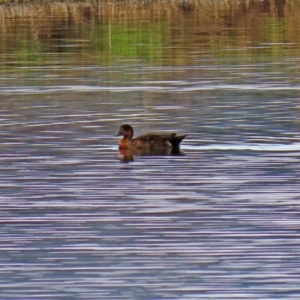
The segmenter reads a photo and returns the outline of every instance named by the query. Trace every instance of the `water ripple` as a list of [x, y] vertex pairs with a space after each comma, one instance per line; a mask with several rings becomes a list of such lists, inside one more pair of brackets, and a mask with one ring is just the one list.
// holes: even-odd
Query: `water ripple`
[[44, 87], [40, 86], [32, 87], [34, 86], [26, 87], [28, 86], [9, 88], [5, 87], [0, 89], [0, 94], [4, 95], [17, 94], [50, 94], [64, 92], [114, 92], [171, 92], [175, 93], [204, 91], [217, 90], [230, 90], [261, 91], [290, 91], [288, 90], [296, 91], [300, 90], [300, 85], [294, 85], [278, 83], [266, 84], [232, 84], [203, 84], [204, 82], [192, 86], [190, 83], [186, 83], [186, 87], [181, 86], [180, 82], [175, 81], [173, 82], [163, 82], [167, 85], [160, 85], [162, 82], [156, 85], [147, 85], [147, 81], [141, 86], [95, 86], [87, 85], [47, 86]]
[[[300, 251], [299, 158], [299, 87], [288, 73], [273, 72], [270, 65], [260, 63], [231, 65], [226, 64], [204, 65], [197, 65], [188, 67], [132, 66], [113, 68], [77, 66], [68, 67], [28, 68], [29, 75], [19, 85], [18, 78], [3, 76], [0, 94], [5, 95], [0, 112], [1, 145], [0, 172], [1, 245], [0, 274], [1, 298], [8, 299], [64, 299], [299, 299], [299, 276], [298, 268]], [[134, 124], [136, 134], [154, 130], [174, 130], [189, 134], [182, 144], [183, 156], [135, 156], [132, 161], [125, 163], [118, 151], [116, 133], [122, 122]], [[98, 71], [97, 75], [90, 74], [85, 77], [78, 73], [72, 80], [66, 76], [59, 77], [58, 69], [68, 71]], [[44, 72], [37, 80], [36, 72]]]

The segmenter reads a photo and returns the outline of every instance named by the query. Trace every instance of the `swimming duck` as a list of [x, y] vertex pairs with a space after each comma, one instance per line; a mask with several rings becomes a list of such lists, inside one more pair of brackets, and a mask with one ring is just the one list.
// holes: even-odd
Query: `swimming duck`
[[122, 124], [119, 129], [118, 135], [123, 136], [123, 137], [119, 142], [119, 149], [129, 149], [127, 150], [136, 149], [134, 150], [141, 149], [165, 149], [163, 148], [174, 150], [178, 150], [180, 143], [187, 135], [178, 135], [173, 132], [152, 132], [133, 138], [134, 132], [132, 126], [127, 124]]

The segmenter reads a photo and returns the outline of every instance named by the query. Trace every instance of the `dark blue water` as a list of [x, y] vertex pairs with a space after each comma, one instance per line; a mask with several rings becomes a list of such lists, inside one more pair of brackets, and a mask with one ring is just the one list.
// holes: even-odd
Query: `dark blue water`
[[[160, 67], [138, 60], [106, 66], [99, 64], [82, 66], [82, 59], [74, 54], [73, 65], [29, 66], [23, 74], [23, 67], [14, 66], [11, 70], [0, 71], [1, 78], [0, 95], [1, 99], [0, 120], [1, 151], [0, 164], [0, 223], [0, 294], [3, 299], [262, 299], [299, 299], [300, 242], [299, 219], [299, 151], [299, 85], [290, 70], [298, 64], [296, 57], [277, 63], [276, 59], [265, 56], [257, 61], [252, 57], [246, 64], [235, 52], [232, 57], [208, 59], [197, 53], [190, 53], [192, 65], [174, 66], [165, 64]], [[135, 156], [131, 162], [125, 163], [118, 151], [116, 134], [121, 123], [132, 123], [137, 134], [155, 130], [175, 130], [189, 135], [182, 143], [183, 156]]]

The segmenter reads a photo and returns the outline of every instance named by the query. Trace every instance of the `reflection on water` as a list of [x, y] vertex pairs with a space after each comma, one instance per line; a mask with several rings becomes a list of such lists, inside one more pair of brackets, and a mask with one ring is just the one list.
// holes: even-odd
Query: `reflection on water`
[[[1, 298], [44, 299], [293, 299], [299, 299], [299, 171], [299, 81], [297, 77], [299, 44], [287, 25], [296, 22], [291, 15], [282, 20], [269, 18], [270, 29], [266, 31], [266, 12], [255, 19], [257, 38], [252, 37], [250, 43], [240, 25], [238, 13], [231, 24], [214, 24], [222, 33], [207, 37], [198, 25], [197, 16], [179, 12], [178, 27], [167, 22], [154, 25], [145, 16], [144, 25], [149, 34], [157, 26], [162, 29], [160, 43], [156, 37], [143, 42], [156, 51], [132, 54], [129, 50], [138, 49], [139, 45], [131, 46], [136, 40], [127, 39], [124, 47], [106, 52], [107, 43], [96, 29], [95, 23], [65, 24], [64, 30], [75, 37], [79, 31], [83, 39], [75, 45], [66, 36], [56, 37], [60, 44], [71, 47], [48, 48], [50, 39], [34, 39], [27, 33], [37, 27], [27, 25], [14, 32], [1, 31], [8, 42], [1, 44], [0, 95], [1, 99], [0, 118], [1, 151], [0, 164], [1, 248], [0, 289]], [[174, 130], [188, 134], [181, 147], [182, 155], [135, 153], [119, 153], [115, 134], [122, 123], [131, 123], [138, 134], [158, 130]], [[92, 32], [98, 32], [98, 45], [105, 45], [100, 52], [94, 51]], [[106, 25], [116, 32], [120, 32], [119, 20]], [[279, 25], [286, 27], [277, 35], [272, 34]], [[133, 27], [122, 26], [129, 37]], [[21, 37], [10, 41], [10, 34]], [[247, 15], [252, 20], [250, 7]]]
[[177, 147], [178, 148], [166, 148], [148, 149], [150, 148], [142, 149], [119, 149], [120, 160], [123, 162], [133, 162], [134, 160], [134, 156], [153, 157], [157, 157], [178, 156], [183, 156], [184, 154], [182, 150], [181, 152], [181, 149]]

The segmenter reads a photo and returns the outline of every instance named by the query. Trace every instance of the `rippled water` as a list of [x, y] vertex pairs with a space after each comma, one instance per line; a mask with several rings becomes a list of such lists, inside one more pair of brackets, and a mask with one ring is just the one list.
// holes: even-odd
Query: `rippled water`
[[[298, 60], [294, 58], [277, 63], [265, 56], [264, 62], [239, 62], [238, 57], [208, 59], [192, 53], [193, 66], [170, 66], [158, 67], [139, 61], [121, 62], [116, 67], [84, 66], [74, 57], [74, 66], [27, 67], [26, 76], [16, 71], [1, 73], [0, 95], [1, 99], [0, 122], [1, 135], [0, 180], [1, 229], [0, 286], [1, 298], [54, 299], [299, 299], [299, 258], [300, 254], [299, 215], [299, 86], [296, 76], [288, 71], [297, 66]], [[116, 134], [121, 123], [132, 123], [137, 134], [160, 129], [173, 130], [189, 134], [182, 144], [183, 156], [135, 156], [133, 162], [123, 163], [118, 151]]]

